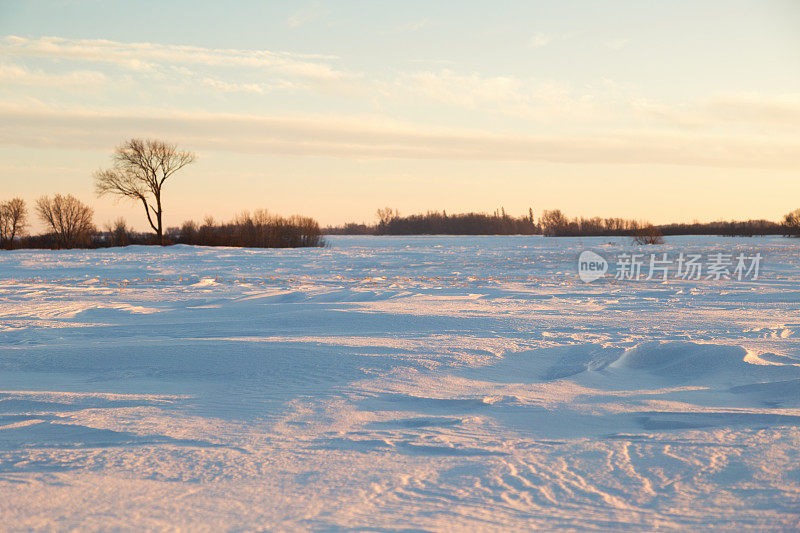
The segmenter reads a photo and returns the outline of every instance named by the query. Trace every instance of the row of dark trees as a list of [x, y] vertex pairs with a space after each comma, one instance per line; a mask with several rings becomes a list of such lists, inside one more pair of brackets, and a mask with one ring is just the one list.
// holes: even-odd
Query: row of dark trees
[[779, 223], [762, 219], [743, 221], [721, 221], [706, 223], [674, 223], [659, 226], [664, 235], [705, 235], [710, 234], [726, 236], [749, 236], [780, 235], [795, 236], [800, 235], [800, 225], [785, 217], [783, 223]]
[[195, 245], [216, 246], [235, 246], [277, 248], [316, 247], [325, 245], [319, 225], [315, 219], [296, 215], [286, 218], [269, 214], [266, 210], [257, 210], [252, 214], [245, 212], [239, 215], [231, 222], [216, 225], [213, 219], [208, 216], [201, 226], [192, 221], [185, 222], [180, 228], [169, 228], [166, 237], [172, 242]]
[[133, 232], [122, 218], [106, 225], [103, 231], [98, 230], [92, 220], [94, 210], [70, 194], [37, 199], [34, 211], [49, 230], [43, 235], [27, 236], [28, 211], [24, 201], [18, 197], [0, 204], [0, 248], [92, 248], [141, 244], [185, 244], [215, 246], [267, 247], [271, 248], [324, 246], [323, 233], [359, 235], [407, 235], [430, 234], [473, 235], [543, 234], [547, 236], [630, 236], [642, 244], [658, 244], [663, 235], [716, 235], [739, 236], [774, 235], [800, 236], [800, 210], [787, 214], [782, 223], [760, 220], [660, 225], [620, 218], [568, 218], [559, 210], [544, 211], [537, 223], [530, 209], [527, 216], [511, 217], [502, 209], [493, 214], [473, 213], [451, 215], [437, 212], [401, 217], [395, 209], [378, 209], [378, 221], [375, 225], [351, 224], [322, 231], [314, 219], [299, 216], [283, 217], [272, 215], [263, 210], [240, 214], [233, 221], [217, 224], [209, 216], [201, 225], [189, 220], [181, 226], [167, 229], [160, 235]]
[[472, 213], [449, 215], [445, 212], [433, 212], [402, 217], [396, 209], [384, 208], [377, 211], [377, 222], [371, 225], [354, 223], [348, 223], [342, 226], [325, 228], [324, 233], [350, 235], [404, 235], [427, 234], [476, 235], [542, 234], [548, 236], [629, 236], [638, 241], [658, 241], [661, 235], [712, 235], [735, 236], [778, 235], [800, 236], [800, 209], [788, 214], [781, 223], [766, 220], [722, 221], [703, 223], [653, 225], [647, 222], [621, 218], [581, 217], [568, 218], [560, 209], [545, 210], [537, 222], [534, 218], [533, 209], [529, 209], [528, 214], [520, 217], [510, 216], [502, 209], [492, 214]]
[[431, 211], [427, 213], [401, 217], [396, 210], [390, 208], [378, 209], [378, 222], [370, 227], [364, 224], [348, 223], [343, 226], [326, 228], [326, 234], [395, 235], [445, 234], [454, 235], [509, 235], [516, 234], [531, 235], [541, 233], [540, 227], [535, 221], [532, 209], [525, 216], [517, 217], [510, 216], [502, 208], [492, 214], [480, 213], [466, 213], [449, 215], [445, 212]]
[[587, 218], [582, 217], [570, 219], [558, 209], [544, 211], [541, 217], [540, 223], [543, 234], [549, 236], [632, 236], [650, 224], [634, 220], [618, 218], [603, 218], [599, 217]]
[[195, 245], [279, 248], [325, 246], [320, 225], [312, 218], [299, 216], [283, 217], [270, 214], [264, 210], [258, 210], [252, 214], [245, 212], [237, 216], [233, 221], [218, 224], [209, 216], [201, 225], [189, 220], [181, 226], [166, 229], [161, 236], [136, 232], [121, 217], [100, 231], [92, 222], [93, 210], [72, 195], [57, 195], [38, 199], [34, 211], [49, 230], [42, 235], [25, 235], [28, 214], [25, 202], [18, 198], [0, 204], [0, 246], [5, 249], [22, 248], [55, 249], [86, 248], [99, 248], [131, 245], [186, 244]]
[[309, 217], [294, 216], [287, 218], [271, 215], [262, 210], [253, 214], [243, 213], [230, 223], [216, 224], [209, 218], [200, 226], [193, 222], [187, 222], [180, 228], [164, 229], [163, 187], [166, 181], [181, 169], [195, 161], [195, 154], [177, 149], [176, 145], [157, 140], [130, 139], [116, 148], [112, 156], [112, 168], [96, 171], [94, 177], [97, 194], [132, 200], [142, 205], [149, 225], [156, 235], [133, 232], [122, 218], [106, 226], [105, 231], [98, 231], [93, 222], [93, 209], [71, 195], [40, 198], [36, 203], [36, 214], [49, 230], [43, 235], [25, 236], [28, 212], [23, 199], [16, 198], [0, 204], [0, 248], [90, 248], [139, 244], [155, 244], [164, 245], [178, 243], [219, 246], [284, 247], [324, 246], [324, 241], [318, 223]]
[[[272, 216], [263, 211], [241, 215], [231, 222], [217, 225], [210, 219], [199, 225], [193, 222], [165, 231], [163, 220], [164, 207], [163, 190], [165, 182], [182, 169], [197, 160], [194, 153], [177, 149], [176, 145], [149, 139], [131, 139], [117, 147], [112, 155], [112, 167], [94, 173], [97, 194], [129, 199], [141, 204], [156, 237], [132, 233], [123, 220], [118, 220], [99, 233], [92, 221], [93, 210], [71, 195], [39, 198], [35, 211], [50, 230], [44, 235], [21, 238], [27, 224], [27, 210], [22, 199], [17, 198], [0, 203], [0, 248], [12, 248], [17, 244], [29, 247], [64, 248], [156, 243], [162, 245], [173, 243], [265, 247], [324, 246], [318, 224], [313, 219], [296, 216], [287, 218]], [[486, 235], [503, 234], [542, 234], [550, 236], [633, 236], [640, 240], [655, 241], [663, 234], [765, 235], [770, 234], [800, 235], [800, 210], [787, 214], [782, 223], [759, 220], [665, 225], [661, 226], [620, 218], [569, 218], [559, 210], [544, 211], [537, 223], [532, 210], [520, 217], [509, 216], [503, 208], [492, 214], [468, 213], [449, 215], [445, 212], [432, 212], [402, 217], [395, 208], [378, 209], [378, 222], [373, 225], [351, 223], [325, 230], [330, 234], [415, 235], [422, 234]]]
[[560, 210], [544, 211], [540, 221], [542, 233], [549, 236], [627, 236], [640, 237], [644, 235], [710, 235], [733, 236], [752, 236], [775, 235], [796, 236], [800, 235], [800, 209], [787, 214], [781, 223], [761, 219], [742, 221], [719, 221], [704, 223], [676, 223], [654, 226], [650, 223], [628, 219], [612, 218], [568, 218]]

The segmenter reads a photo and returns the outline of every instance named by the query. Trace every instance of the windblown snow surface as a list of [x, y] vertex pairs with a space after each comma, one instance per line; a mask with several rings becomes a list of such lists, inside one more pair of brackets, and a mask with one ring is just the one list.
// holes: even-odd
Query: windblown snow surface
[[576, 258], [587, 247], [609, 257], [632, 247], [619, 239], [549, 239], [538, 237], [332, 237], [325, 249], [277, 250], [136, 247], [94, 251], [19, 251], [0, 254], [0, 529], [366, 530], [370, 531], [579, 529], [792, 530], [800, 527], [800, 260], [797, 241], [779, 238], [673, 238], [655, 250], [764, 254], [758, 281], [617, 281], [607, 278], [586, 285], [577, 278]]

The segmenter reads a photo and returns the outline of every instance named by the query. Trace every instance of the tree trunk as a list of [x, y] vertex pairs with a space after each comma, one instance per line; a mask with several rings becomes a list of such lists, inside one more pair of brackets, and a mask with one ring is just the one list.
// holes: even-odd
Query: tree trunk
[[162, 216], [163, 212], [160, 198], [160, 194], [156, 196], [157, 210], [157, 230], [159, 242], [160, 246], [164, 246], [163, 230], [162, 221]]

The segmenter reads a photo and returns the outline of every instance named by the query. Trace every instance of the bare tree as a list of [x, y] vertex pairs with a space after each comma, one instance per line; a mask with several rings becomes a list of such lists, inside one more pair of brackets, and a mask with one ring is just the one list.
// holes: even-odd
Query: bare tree
[[195, 161], [195, 154], [178, 150], [176, 145], [156, 140], [131, 139], [116, 148], [112, 157], [114, 166], [110, 169], [97, 171], [94, 176], [97, 192], [100, 196], [108, 194], [140, 201], [144, 207], [149, 224], [158, 235], [159, 243], [164, 246], [162, 192], [164, 182], [179, 170]]
[[540, 224], [542, 228], [542, 231], [545, 236], [560, 236], [564, 232], [570, 222], [565, 215], [558, 209], [553, 210], [545, 210], [540, 219]]
[[39, 199], [36, 205], [37, 212], [41, 220], [48, 225], [55, 237], [58, 248], [73, 248], [80, 245], [85, 246], [89, 244], [92, 235], [96, 230], [92, 222], [93, 210], [71, 195], [64, 196], [56, 195], [51, 199], [46, 196]]
[[634, 244], [641, 245], [656, 245], [664, 243], [662, 232], [656, 227], [651, 224], [645, 224], [635, 232], [633, 239]]
[[131, 239], [132, 229], [128, 227], [124, 218], [120, 217], [113, 222], [108, 223], [105, 225], [105, 229], [108, 234], [110, 242], [112, 246], [129, 246]]
[[797, 209], [785, 215], [783, 222], [784, 226], [787, 230], [788, 235], [793, 236], [800, 236], [800, 209]]
[[0, 204], [0, 248], [6, 247], [10, 249], [14, 248], [14, 241], [16, 237], [22, 234], [27, 223], [27, 208], [22, 198], [15, 198], [11, 200]]
[[399, 217], [399, 210], [387, 207], [385, 208], [379, 208], [377, 211], [377, 215], [380, 224], [388, 224], [391, 220]]
[[391, 222], [399, 217], [399, 210], [387, 207], [385, 208], [379, 208], [377, 211], [377, 216], [379, 220], [378, 227], [377, 229], [379, 234], [385, 233], [388, 226]]

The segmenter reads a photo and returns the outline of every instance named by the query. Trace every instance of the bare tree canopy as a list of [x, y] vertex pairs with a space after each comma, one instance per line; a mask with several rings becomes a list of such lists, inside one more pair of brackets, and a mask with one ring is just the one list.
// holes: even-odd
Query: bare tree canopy
[[15, 238], [21, 236], [27, 223], [27, 209], [23, 198], [15, 198], [6, 202], [0, 203], [0, 248], [6, 248], [13, 249]]
[[633, 239], [633, 243], [639, 245], [656, 245], [664, 243], [663, 236], [660, 230], [656, 227], [649, 223], [646, 224], [636, 231]]
[[387, 207], [385, 208], [379, 208], [377, 211], [377, 215], [380, 224], [386, 224], [395, 218], [399, 218], [399, 210]]
[[80, 245], [87, 246], [92, 235], [96, 230], [92, 222], [93, 210], [71, 195], [64, 196], [56, 195], [51, 199], [46, 196], [39, 199], [36, 205], [36, 210], [41, 220], [49, 226], [61, 248], [73, 248]]
[[789, 235], [793, 235], [795, 236], [800, 235], [800, 209], [797, 209], [787, 214], [784, 218], [784, 225], [787, 229]]
[[112, 246], [128, 246], [130, 243], [133, 230], [127, 226], [125, 219], [120, 217], [113, 222], [107, 223], [105, 226], [105, 230], [109, 237]]
[[163, 232], [163, 222], [162, 189], [165, 181], [183, 167], [195, 162], [195, 154], [178, 150], [176, 145], [149, 139], [131, 139], [116, 148], [112, 157], [114, 166], [110, 169], [97, 171], [94, 176], [97, 194], [101, 196], [108, 194], [141, 202], [145, 210], [149, 224], [157, 234], [161, 245], [164, 245]]
[[542, 228], [543, 234], [549, 236], [557, 235], [567, 226], [569, 222], [566, 216], [558, 208], [553, 210], [545, 210], [542, 215], [540, 221]]

